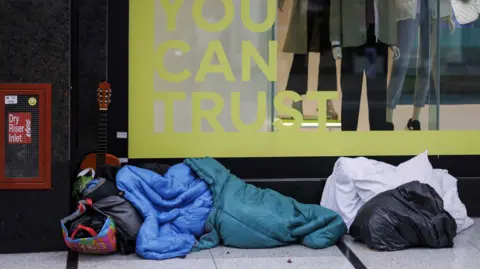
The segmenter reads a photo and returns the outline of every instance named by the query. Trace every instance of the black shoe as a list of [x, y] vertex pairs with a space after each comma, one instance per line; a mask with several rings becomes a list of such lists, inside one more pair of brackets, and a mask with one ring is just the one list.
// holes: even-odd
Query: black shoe
[[408, 130], [412, 130], [410, 131], [416, 130], [414, 131], [421, 130], [421, 125], [419, 121], [418, 120], [414, 120], [410, 119], [409, 120], [405, 129]]
[[385, 125], [384, 130], [389, 131], [394, 131], [394, 124], [390, 122], [386, 122]]

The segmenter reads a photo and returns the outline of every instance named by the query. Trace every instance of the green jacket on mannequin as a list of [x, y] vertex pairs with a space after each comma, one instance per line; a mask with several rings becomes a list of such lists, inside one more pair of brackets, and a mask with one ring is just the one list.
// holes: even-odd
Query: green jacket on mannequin
[[[330, 39], [332, 42], [339, 41], [342, 47], [357, 47], [365, 44], [367, 40], [366, 9], [366, 0], [333, 0], [330, 6]], [[382, 42], [389, 45], [397, 45], [397, 25], [395, 4], [395, 0], [374, 0], [378, 17], [377, 31], [378, 33], [377, 38]]]
[[[321, 52], [326, 45], [330, 49], [330, 44], [328, 31], [329, 27], [328, 26], [329, 20], [328, 16], [329, 12], [329, 4], [330, 0], [288, 0], [293, 1], [287, 35], [283, 48], [283, 52], [287, 53], [302, 54], [306, 54], [310, 52]], [[307, 17], [309, 1], [316, 1], [316, 4], [325, 7], [325, 11], [321, 13], [320, 17], [314, 18], [316, 22], [311, 32], [310, 43], [309, 40], [307, 27]], [[278, 6], [281, 10], [283, 8], [286, 0], [278, 0]], [[323, 31], [320, 29], [328, 29]]]

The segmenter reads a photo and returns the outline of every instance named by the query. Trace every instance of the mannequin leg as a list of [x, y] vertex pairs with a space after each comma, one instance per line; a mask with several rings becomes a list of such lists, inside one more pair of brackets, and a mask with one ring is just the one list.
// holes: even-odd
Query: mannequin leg
[[[320, 53], [320, 60], [318, 78], [318, 82], [317, 91], [336, 91], [337, 89], [336, 64], [336, 62], [333, 56], [331, 50], [326, 50]], [[332, 100], [327, 100], [327, 119], [331, 119], [336, 120], [338, 119], [338, 114], [335, 110]]]
[[[437, 24], [432, 22], [431, 28], [430, 47], [430, 55], [431, 59], [430, 60], [431, 64], [430, 79], [431, 77], [430, 84], [430, 89], [434, 88], [436, 96], [437, 95], [441, 94], [438, 92], [439, 86], [438, 84], [437, 86], [436, 76], [440, 74], [436, 73], [438, 72], [437, 67], [437, 41], [439, 37], [438, 35], [437, 37]], [[425, 104], [426, 102], [426, 98], [424, 102]]]
[[403, 20], [398, 22], [398, 38], [399, 44], [398, 44], [401, 54], [400, 58], [393, 62], [391, 74], [387, 92], [387, 122], [393, 122], [393, 112], [401, 96], [403, 89], [405, 78], [411, 58], [418, 27], [419, 20], [418, 17], [416, 19], [408, 20]]
[[[308, 87], [308, 54], [294, 54], [292, 65], [290, 70], [286, 90], [294, 91], [300, 95], [306, 94]], [[303, 113], [303, 104], [302, 100], [297, 102], [293, 102], [292, 107], [299, 111], [299, 112]]]
[[436, 30], [431, 27], [430, 23], [436, 24], [436, 22], [431, 20], [428, 12], [428, 8], [424, 7], [422, 9], [420, 28], [419, 49], [419, 56], [417, 64], [417, 77], [415, 87], [413, 110], [412, 116], [407, 125], [406, 129], [411, 130], [421, 130], [419, 119], [422, 108], [425, 106], [430, 90], [430, 83], [432, 71], [432, 57], [434, 54], [431, 50], [432, 46], [430, 41], [431, 35], [431, 30]]
[[341, 81], [340, 81], [342, 90], [341, 127], [342, 131], [353, 131], [357, 130], [362, 86], [363, 76], [363, 68], [357, 71], [354, 65], [354, 60], [358, 55], [358, 50], [364, 47], [343, 48], [343, 56], [341, 65], [342, 65]]
[[[369, 115], [370, 130], [374, 131], [383, 130], [387, 130], [386, 122], [387, 122], [385, 111], [386, 107], [387, 89], [388, 47], [388, 45], [383, 43], [377, 42], [374, 47], [370, 48], [372, 50], [365, 53], [369, 61], [369, 67], [365, 70], [367, 81], [367, 91]], [[377, 65], [379, 61], [381, 64]]]

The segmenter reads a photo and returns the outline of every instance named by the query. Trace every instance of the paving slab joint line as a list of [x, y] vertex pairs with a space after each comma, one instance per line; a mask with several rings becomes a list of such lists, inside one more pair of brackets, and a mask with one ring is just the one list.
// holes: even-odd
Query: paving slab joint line
[[340, 241], [338, 241], [336, 245], [337, 247], [342, 253], [345, 257], [352, 265], [355, 269], [367, 269], [367, 268], [362, 262], [348, 246], [342, 238]]
[[66, 264], [66, 269], [78, 269], [79, 255], [79, 254], [80, 253], [69, 250], [68, 253]]
[[210, 253], [211, 257], [216, 269], [218, 269], [218, 267], [216, 263], [216, 261], [211, 250], [212, 249], [208, 249], [209, 253]]

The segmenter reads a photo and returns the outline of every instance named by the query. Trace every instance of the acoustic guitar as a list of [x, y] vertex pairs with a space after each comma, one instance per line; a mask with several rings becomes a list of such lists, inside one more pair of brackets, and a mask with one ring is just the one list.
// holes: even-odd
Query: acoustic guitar
[[96, 170], [100, 167], [106, 164], [116, 166], [120, 166], [120, 161], [116, 156], [107, 153], [107, 138], [108, 108], [111, 102], [111, 97], [112, 91], [108, 82], [103, 82], [99, 84], [97, 92], [97, 100], [99, 111], [99, 119], [98, 123], [97, 136], [97, 148], [95, 153], [90, 153], [85, 157], [81, 163], [80, 168], [83, 170], [89, 168]]

